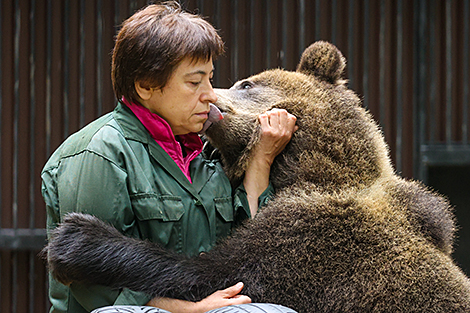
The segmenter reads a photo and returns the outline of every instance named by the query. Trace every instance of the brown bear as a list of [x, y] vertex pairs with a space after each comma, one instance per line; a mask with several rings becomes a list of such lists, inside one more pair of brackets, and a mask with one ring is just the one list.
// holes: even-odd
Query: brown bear
[[257, 115], [272, 108], [282, 108], [296, 116], [298, 129], [284, 151], [276, 158], [272, 168], [271, 177], [276, 193], [255, 218], [241, 225], [231, 237], [220, 243], [211, 251], [194, 258], [175, 254], [151, 243], [126, 237], [113, 228], [90, 216], [75, 214], [66, 217], [46, 248], [50, 269], [60, 282], [80, 281], [120, 288], [126, 287], [153, 295], [197, 301], [216, 291], [242, 281], [246, 284], [242, 293], [251, 297], [254, 302], [267, 302], [281, 304], [301, 312], [470, 312], [470, 281], [451, 258], [455, 226], [450, 206], [444, 198], [416, 182], [403, 179], [395, 174], [382, 133], [355, 93], [348, 89], [342, 76], [346, 60], [334, 45], [318, 41], [306, 49], [295, 73], [279, 69], [269, 70], [240, 81], [228, 90], [217, 90], [218, 100], [215, 104], [226, 116], [205, 132], [211, 143], [219, 150], [228, 176], [235, 185], [242, 179], [247, 160], [259, 139], [260, 128]]

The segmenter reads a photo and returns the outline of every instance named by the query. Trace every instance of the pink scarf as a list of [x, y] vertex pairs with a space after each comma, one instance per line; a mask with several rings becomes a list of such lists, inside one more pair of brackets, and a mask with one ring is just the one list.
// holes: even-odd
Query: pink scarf
[[[179, 142], [176, 139], [169, 124], [162, 118], [156, 114], [152, 113], [150, 110], [139, 104], [131, 103], [123, 98], [122, 102], [128, 106], [146, 128], [152, 137], [175, 162], [191, 183], [189, 168], [190, 163], [195, 157], [201, 153], [203, 145], [201, 140], [196, 132], [178, 136]], [[183, 156], [182, 146], [185, 150], [185, 156]]]

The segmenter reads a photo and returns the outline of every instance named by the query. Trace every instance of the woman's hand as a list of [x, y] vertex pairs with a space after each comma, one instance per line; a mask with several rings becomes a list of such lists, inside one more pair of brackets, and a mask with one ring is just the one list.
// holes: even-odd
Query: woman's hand
[[248, 296], [240, 295], [239, 294], [243, 288], [243, 283], [240, 282], [226, 289], [217, 291], [199, 302], [193, 302], [167, 298], [154, 298], [146, 305], [163, 309], [173, 313], [203, 313], [218, 308], [231, 305], [251, 303], [251, 300]]
[[259, 119], [261, 126], [261, 136], [260, 141], [256, 147], [247, 169], [245, 173], [244, 184], [248, 200], [250, 206], [251, 216], [254, 217], [258, 209], [258, 198], [261, 194], [269, 185], [269, 175], [271, 166], [276, 156], [280, 154], [289, 142], [293, 134], [297, 130], [296, 121], [296, 117], [283, 109], [273, 109], [260, 115]]
[[261, 125], [261, 136], [260, 141], [257, 146], [252, 160], [261, 161], [266, 162], [269, 167], [273, 164], [274, 158], [282, 152], [290, 140], [294, 132], [298, 128], [296, 125], [296, 117], [283, 109], [277, 109], [275, 108], [264, 113], [259, 116], [259, 120]]

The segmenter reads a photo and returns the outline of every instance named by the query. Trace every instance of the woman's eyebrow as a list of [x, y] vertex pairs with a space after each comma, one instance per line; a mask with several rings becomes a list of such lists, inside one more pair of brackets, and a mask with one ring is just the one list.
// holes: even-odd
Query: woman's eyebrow
[[[202, 75], [207, 75], [208, 73], [206, 71], [200, 70], [196, 70], [196, 71], [188, 73], [187, 73], [184, 75], [185, 77], [199, 74]], [[208, 74], [212, 73], [216, 70], [215, 69], [214, 67], [211, 72]]]

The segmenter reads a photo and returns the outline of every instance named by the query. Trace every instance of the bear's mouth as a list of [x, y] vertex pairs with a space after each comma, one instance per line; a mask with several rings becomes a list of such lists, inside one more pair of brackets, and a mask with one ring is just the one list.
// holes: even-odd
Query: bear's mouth
[[225, 114], [220, 111], [218, 107], [211, 103], [210, 106], [210, 111], [209, 111], [207, 120], [204, 122], [202, 130], [198, 133], [205, 133], [212, 125], [212, 124], [217, 122], [223, 119]]

